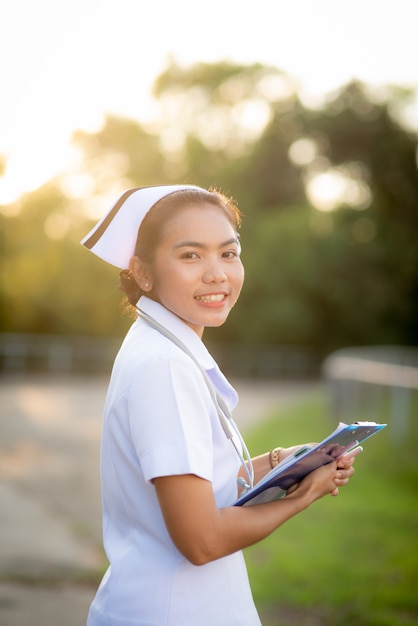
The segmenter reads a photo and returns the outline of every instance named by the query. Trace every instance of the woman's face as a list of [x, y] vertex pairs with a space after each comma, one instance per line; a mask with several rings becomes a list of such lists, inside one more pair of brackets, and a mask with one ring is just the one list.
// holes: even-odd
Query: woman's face
[[165, 227], [162, 240], [156, 250], [154, 260], [150, 269], [150, 297], [154, 298], [179, 317], [201, 337], [205, 326], [215, 327], [223, 324], [239, 296], [244, 281], [244, 270], [240, 257], [240, 247], [236, 231], [222, 210], [210, 204], [185, 206]]

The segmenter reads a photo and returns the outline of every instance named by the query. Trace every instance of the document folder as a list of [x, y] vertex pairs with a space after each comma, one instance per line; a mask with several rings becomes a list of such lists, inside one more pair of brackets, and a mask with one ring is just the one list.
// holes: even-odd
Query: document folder
[[285, 496], [288, 489], [294, 484], [299, 482], [308, 474], [319, 467], [335, 460], [342, 455], [347, 454], [364, 441], [379, 432], [388, 425], [373, 422], [357, 422], [348, 425], [340, 421], [338, 428], [321, 442], [313, 446], [303, 446], [281, 462], [268, 473], [251, 489], [243, 493], [235, 502], [235, 506], [252, 505], [275, 500]]

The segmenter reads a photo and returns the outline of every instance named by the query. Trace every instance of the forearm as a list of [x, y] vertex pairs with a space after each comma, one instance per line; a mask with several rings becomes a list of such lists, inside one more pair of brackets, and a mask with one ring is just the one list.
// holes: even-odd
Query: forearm
[[[216, 504], [211, 483], [192, 475], [172, 476], [157, 478], [154, 482], [167, 528], [174, 543], [182, 554], [195, 565], [201, 565], [220, 558], [247, 547], [265, 538], [285, 522], [305, 509], [316, 500], [335, 490], [337, 474], [336, 462], [320, 467], [310, 474], [289, 494], [285, 498], [268, 503], [251, 506], [228, 507], [219, 509]], [[260, 461], [260, 467], [266, 460]]]
[[214, 528], [217, 537], [212, 554], [212, 559], [227, 555], [250, 546], [262, 540], [279, 528], [286, 522], [307, 508], [313, 501], [309, 492], [298, 494], [294, 493], [279, 500], [259, 505], [239, 507], [228, 507], [219, 511], [219, 526]]
[[[338, 462], [333, 462], [320, 467], [309, 474], [299, 483], [292, 488], [285, 497], [279, 500], [263, 504], [251, 506], [231, 507], [219, 511], [221, 520], [221, 531], [220, 536], [224, 537], [225, 543], [218, 544], [219, 550], [227, 548], [232, 552], [249, 546], [265, 538], [284, 523], [308, 507], [315, 501], [329, 494], [338, 495], [338, 488], [347, 485], [354, 472], [353, 463], [355, 459], [342, 457]], [[269, 455], [263, 455], [254, 460], [261, 473], [269, 460]], [[284, 449], [284, 458], [299, 447]]]

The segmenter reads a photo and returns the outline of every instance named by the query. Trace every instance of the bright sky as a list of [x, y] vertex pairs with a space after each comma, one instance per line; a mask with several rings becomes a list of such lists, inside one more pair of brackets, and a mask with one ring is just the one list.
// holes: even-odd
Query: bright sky
[[182, 64], [204, 61], [230, 60], [245, 63], [261, 62], [278, 67], [297, 79], [305, 92], [315, 95], [323, 94], [356, 78], [372, 84], [418, 84], [418, 0], [260, 0], [213, 0], [204, 4], [193, 0], [2, 0], [0, 7], [0, 153], [6, 156], [8, 164], [5, 176], [0, 179], [0, 203], [12, 202], [21, 192], [34, 188], [65, 167], [68, 160], [70, 136], [74, 129], [98, 130], [104, 114], [110, 112], [144, 121], [153, 114], [149, 93], [152, 82], [164, 68], [170, 53]]

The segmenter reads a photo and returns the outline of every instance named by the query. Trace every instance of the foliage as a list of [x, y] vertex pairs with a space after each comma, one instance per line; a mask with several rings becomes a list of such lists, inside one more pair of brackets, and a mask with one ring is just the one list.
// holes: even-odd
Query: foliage
[[[3, 219], [4, 228], [9, 235], [3, 239], [2, 256], [2, 331], [62, 334], [87, 334], [109, 336], [121, 334], [128, 322], [119, 318], [118, 311], [120, 296], [116, 289], [118, 283], [116, 271], [95, 259], [90, 259], [88, 275], [86, 280], [85, 252], [78, 243], [87, 230], [88, 222], [85, 218], [80, 224], [78, 214], [73, 214], [68, 202], [57, 187], [51, 184], [40, 189], [22, 199], [22, 208], [18, 216]], [[57, 239], [47, 235], [53, 232], [56, 216], [60, 216], [65, 233], [71, 232], [72, 236]]]
[[[248, 67], [231, 63], [199, 64], [183, 69], [173, 61], [156, 81], [155, 91], [160, 118], [152, 125], [142, 125], [132, 120], [110, 117], [96, 135], [77, 131], [73, 141], [81, 156], [78, 169], [66, 173], [25, 197], [15, 207], [0, 207], [2, 277], [0, 287], [2, 302], [0, 331], [54, 332], [120, 336], [130, 321], [118, 315], [118, 271], [87, 255], [78, 243], [94, 221], [124, 189], [134, 186], [187, 182], [218, 187], [235, 197], [245, 216], [242, 234], [246, 281], [241, 301], [226, 325], [215, 332], [218, 340], [225, 344], [233, 342], [248, 346], [267, 344], [307, 346], [324, 353], [345, 345], [375, 343], [418, 344], [418, 181], [416, 161], [417, 135], [407, 130], [391, 115], [403, 94], [393, 91], [385, 101], [375, 102], [364, 86], [352, 83], [315, 111], [302, 106], [292, 80], [277, 69], [257, 64]], [[322, 172], [337, 174], [348, 189], [329, 213], [319, 211], [313, 207], [312, 183]], [[311, 158], [293, 156], [298, 144], [312, 147]]]
[[[320, 623], [324, 626], [347, 626], [351, 625], [388, 626], [417, 623], [418, 609], [416, 586], [418, 571], [417, 541], [415, 529], [416, 515], [416, 483], [418, 479], [418, 467], [415, 456], [418, 434], [417, 423], [412, 419], [408, 438], [399, 445], [394, 445], [389, 424], [387, 429], [364, 444], [364, 452], [356, 459], [356, 473], [347, 488], [341, 489], [338, 498], [325, 498], [288, 522], [264, 541], [246, 550], [246, 559], [255, 600], [267, 626]], [[251, 453], [257, 454], [278, 444], [286, 445], [323, 438], [336, 426], [330, 419], [324, 419], [328, 412], [326, 397], [321, 393], [304, 402], [275, 414], [246, 437]]]

